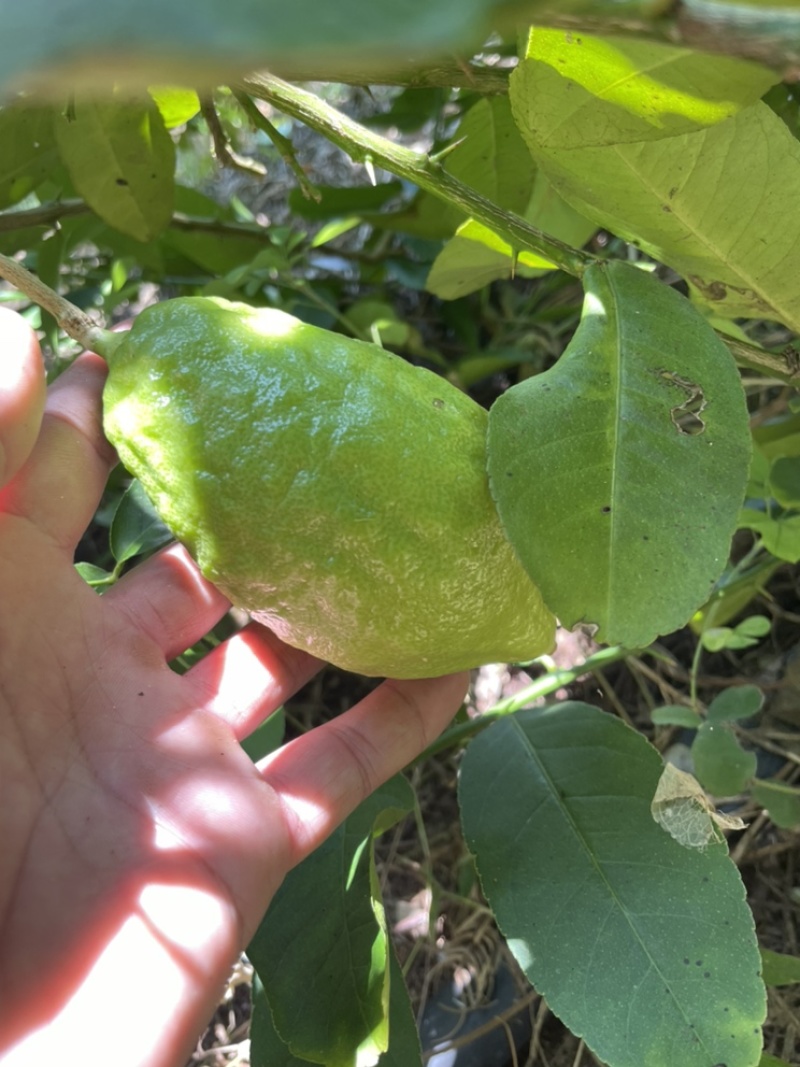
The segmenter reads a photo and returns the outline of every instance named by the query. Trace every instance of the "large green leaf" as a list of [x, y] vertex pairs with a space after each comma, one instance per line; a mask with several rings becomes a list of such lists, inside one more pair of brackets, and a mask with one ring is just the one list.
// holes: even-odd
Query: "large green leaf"
[[582, 319], [574, 338], [554, 368], [517, 385], [501, 396], [490, 411], [488, 464], [491, 488], [502, 522], [518, 554], [551, 609], [568, 627], [582, 621], [597, 626], [602, 640], [638, 648], [679, 627], [707, 598], [726, 561], [746, 483], [750, 445], [745, 402], [737, 370], [726, 348], [691, 303], [649, 274], [620, 261], [591, 267], [584, 276], [586, 294]]
[[766, 1007], [754, 929], [741, 881], [723, 843], [712, 843], [706, 851], [684, 848], [654, 822], [649, 809], [663, 767], [658, 754], [641, 736], [616, 719], [584, 704], [568, 703], [550, 709], [521, 712], [497, 722], [471, 742], [461, 767], [460, 796], [464, 828], [486, 895], [512, 951], [552, 1010], [611, 1067], [754, 1067], [761, 1047], [760, 1030]]
[[376, 1063], [389, 1046], [389, 959], [388, 940], [374, 867], [372, 839], [413, 807], [413, 794], [406, 780], [397, 776], [371, 796], [316, 851], [287, 876], [246, 952], [264, 984], [275, 1032], [294, 1058], [333, 1067], [363, 1067]]
[[157, 107], [150, 97], [128, 102], [118, 98], [102, 102], [83, 97], [74, 102], [72, 110], [55, 118], [55, 132], [61, 155], [76, 189], [101, 219], [116, 229], [140, 241], [150, 241], [166, 227], [173, 212], [174, 146]]
[[[796, 279], [800, 273], [800, 216], [793, 208], [800, 195], [800, 143], [766, 104], [756, 103], [725, 120], [698, 132], [651, 140], [652, 126], [647, 118], [625, 112], [625, 140], [596, 146], [554, 144], [550, 130], [566, 128], [579, 118], [584, 125], [607, 124], [608, 101], [571, 90], [572, 81], [556, 77], [544, 98], [533, 92], [535, 59], [526, 59], [511, 77], [510, 95], [515, 117], [533, 155], [561, 195], [582, 214], [639, 246], [686, 277], [702, 296], [723, 315], [774, 318], [800, 330], [800, 309], [796, 297]], [[636, 120], [641, 126], [641, 139], [633, 140]]]
[[[515, 76], [515, 91], [519, 101], [525, 101], [526, 127], [538, 146], [549, 151], [649, 140], [691, 132], [718, 123], [758, 100], [778, 78], [771, 70], [751, 62], [724, 56], [715, 56], [662, 43], [631, 38], [597, 37], [564, 31], [533, 28], [528, 48]], [[568, 122], [562, 108], [550, 106], [550, 99], [558, 99], [570, 94]]]
[[[379, 1057], [376, 1067], [421, 1067], [422, 1059], [417, 1029], [402, 971], [392, 950], [389, 961], [390, 979], [389, 1006], [389, 1046]], [[294, 1056], [275, 1028], [272, 1015], [263, 985], [256, 974], [254, 985], [250, 1061], [252, 1067], [305, 1067], [310, 1062]]]

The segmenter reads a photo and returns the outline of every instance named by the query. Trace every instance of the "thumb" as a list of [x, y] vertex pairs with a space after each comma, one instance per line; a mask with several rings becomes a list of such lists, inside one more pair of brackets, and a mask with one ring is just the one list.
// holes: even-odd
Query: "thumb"
[[38, 341], [33, 331], [21, 317], [8, 309], [0, 308], [0, 486], [5, 485], [20, 469], [30, 454], [38, 436], [46, 394], [46, 383], [43, 363]]

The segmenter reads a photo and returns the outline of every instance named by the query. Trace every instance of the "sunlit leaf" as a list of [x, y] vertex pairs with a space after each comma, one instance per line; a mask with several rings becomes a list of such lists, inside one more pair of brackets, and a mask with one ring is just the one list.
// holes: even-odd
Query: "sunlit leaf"
[[586, 294], [580, 327], [556, 366], [507, 390], [490, 410], [488, 467], [492, 492], [508, 537], [550, 607], [568, 627], [580, 622], [597, 626], [601, 640], [637, 648], [681, 626], [706, 599], [726, 562], [748, 474], [750, 438], [740, 377], [726, 347], [687, 300], [648, 274], [620, 261], [590, 267], [583, 277]]

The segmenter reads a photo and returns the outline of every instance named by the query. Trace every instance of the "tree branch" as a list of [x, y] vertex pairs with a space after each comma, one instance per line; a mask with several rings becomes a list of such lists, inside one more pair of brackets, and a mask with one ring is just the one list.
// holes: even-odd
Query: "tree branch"
[[98, 326], [83, 312], [58, 294], [15, 260], [0, 254], [0, 276], [39, 306], [52, 314], [60, 329], [86, 349], [107, 357], [122, 338]]
[[475, 218], [507, 241], [515, 252], [529, 250], [549, 260], [566, 272], [579, 277], [594, 258], [555, 239], [532, 226], [519, 216], [504, 210], [449, 174], [437, 160], [394, 143], [361, 125], [330, 106], [313, 94], [269, 74], [261, 73], [246, 77], [241, 86], [247, 93], [270, 103], [286, 114], [298, 119], [341, 147], [354, 160], [365, 164], [378, 165], [462, 210], [468, 216]]

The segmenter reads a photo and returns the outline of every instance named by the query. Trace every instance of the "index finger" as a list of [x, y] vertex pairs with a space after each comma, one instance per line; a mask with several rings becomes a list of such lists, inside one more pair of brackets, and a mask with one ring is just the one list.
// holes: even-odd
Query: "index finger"
[[43, 362], [38, 341], [33, 331], [19, 315], [5, 308], [0, 308], [0, 486], [4, 485], [16, 474], [31, 453], [39, 432], [46, 395], [46, 385]]

